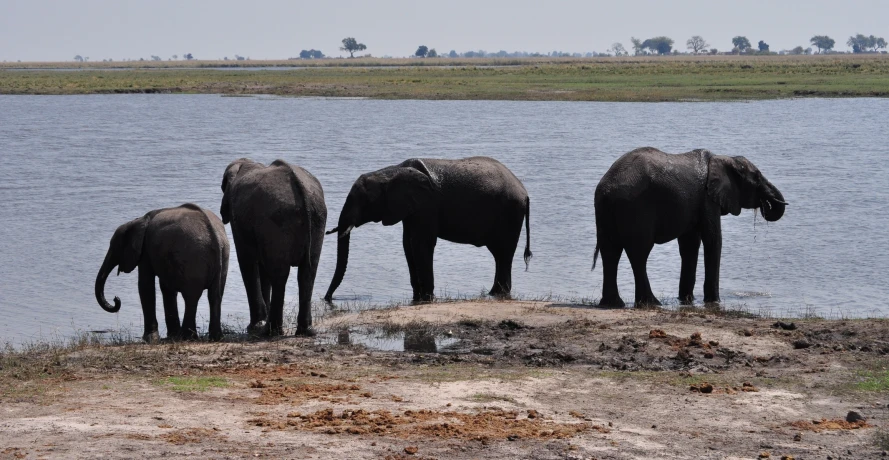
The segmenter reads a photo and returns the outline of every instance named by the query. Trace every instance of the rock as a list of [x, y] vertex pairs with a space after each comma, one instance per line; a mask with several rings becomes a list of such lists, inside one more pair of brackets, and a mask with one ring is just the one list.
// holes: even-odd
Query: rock
[[540, 417], [540, 415], [536, 410], [530, 409], [528, 411], [528, 419], [535, 419], [539, 417]]
[[752, 336], [753, 334], [752, 330], [748, 329], [743, 329], [745, 330], [741, 331], [741, 335], [748, 337]]
[[778, 321], [771, 326], [774, 328], [776, 328], [784, 330], [796, 330], [797, 326], [793, 322], [789, 323], [785, 323], [781, 321]]
[[770, 458], [770, 453], [765, 451], [759, 454], [758, 458], [763, 459]]
[[781, 460], [795, 460], [795, 458], [791, 455], [782, 455], [781, 458]]
[[846, 417], [846, 421], [850, 423], [855, 423], [861, 421], [866, 421], [864, 417], [859, 413], [855, 411], [849, 411]]
[[812, 345], [811, 343], [805, 340], [800, 339], [793, 342], [792, 343], [794, 349], [803, 349], [811, 347]]
[[714, 356], [715, 355], [711, 352], [705, 352], [703, 356], [704, 356], [705, 359], [712, 359]]
[[404, 452], [410, 455], [414, 455], [418, 452], [418, 448], [414, 446], [409, 446], [404, 448]]
[[654, 329], [649, 332], [649, 338], [665, 338], [667, 337], [666, 333], [662, 330], [658, 329]]
[[798, 433], [794, 435], [793, 440], [797, 442], [800, 442], [802, 439], [801, 433]]

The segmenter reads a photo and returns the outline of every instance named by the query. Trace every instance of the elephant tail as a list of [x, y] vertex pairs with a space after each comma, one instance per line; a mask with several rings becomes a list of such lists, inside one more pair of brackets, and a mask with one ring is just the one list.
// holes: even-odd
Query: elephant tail
[[526, 265], [526, 271], [527, 271], [531, 259], [533, 255], [530, 249], [530, 221], [529, 223], [530, 215], [530, 198], [526, 196], [525, 205], [525, 216], [526, 238], [526, 245], [523, 258]]
[[600, 252], [598, 242], [595, 248], [593, 264], [591, 270], [592, 271], [595, 269], [597, 260]]

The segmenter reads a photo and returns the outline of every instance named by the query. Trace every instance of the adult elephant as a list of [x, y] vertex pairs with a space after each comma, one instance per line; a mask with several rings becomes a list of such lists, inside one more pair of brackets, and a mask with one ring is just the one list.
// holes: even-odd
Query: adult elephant
[[302, 335], [312, 335], [311, 302], [314, 282], [322, 247], [327, 217], [327, 210], [321, 183], [305, 169], [277, 160], [267, 166], [249, 159], [239, 159], [229, 164], [224, 173], [221, 186], [223, 193], [221, 212], [223, 222], [231, 224], [240, 269], [247, 294], [250, 313], [249, 333], [272, 335], [283, 335], [283, 308], [286, 283], [292, 267], [298, 267], [299, 308], [296, 333]]
[[473, 157], [457, 160], [427, 159], [409, 159], [399, 164], [361, 175], [352, 186], [340, 214], [337, 227], [327, 233], [338, 233], [336, 270], [325, 298], [329, 303], [342, 280], [348, 263], [350, 231], [368, 222], [380, 222], [387, 227], [403, 221], [403, 246], [408, 266], [414, 301], [426, 301], [434, 299], [433, 253], [438, 238], [479, 247], [486, 246], [495, 258], [496, 272], [490, 295], [509, 295], [512, 286], [511, 273], [512, 263], [524, 220], [527, 238], [524, 259], [527, 265], [530, 259], [529, 198], [523, 185], [510, 170], [496, 160], [486, 157]]
[[[222, 339], [221, 318], [221, 302], [227, 277], [230, 248], [223, 224], [216, 215], [193, 204], [187, 203], [178, 207], [155, 210], [118, 227], [111, 239], [109, 247], [95, 281], [95, 295], [100, 307], [109, 312], [118, 312], [121, 306], [120, 298], [114, 297], [114, 307], [105, 299], [104, 288], [108, 275], [117, 266], [119, 272], [130, 273], [138, 266], [138, 285], [144, 318], [144, 341], [152, 343], [159, 339], [156, 314], [155, 277], [159, 279], [162, 294], [168, 338], [197, 338], [196, 317], [197, 303], [206, 289], [210, 307], [210, 338], [216, 340]], [[179, 292], [184, 297], [185, 309], [181, 326], [179, 321], [177, 299]]]
[[617, 271], [622, 252], [626, 251], [634, 273], [636, 305], [661, 305], [651, 290], [646, 270], [647, 259], [654, 244], [662, 244], [677, 238], [682, 261], [679, 288], [679, 300], [684, 304], [692, 303], [699, 249], [703, 241], [705, 269], [704, 302], [719, 302], [719, 273], [722, 242], [721, 216], [728, 214], [739, 215], [742, 209], [759, 209], [762, 216], [770, 223], [781, 218], [787, 205], [780, 191], [766, 179], [750, 161], [741, 156], [732, 157], [713, 154], [706, 150], [696, 150], [681, 154], [668, 154], [653, 148], [640, 148], [627, 153], [617, 160], [600, 180], [595, 192], [595, 206], [597, 241], [593, 266], [601, 250], [603, 263], [603, 286], [600, 306], [624, 307], [617, 285]]

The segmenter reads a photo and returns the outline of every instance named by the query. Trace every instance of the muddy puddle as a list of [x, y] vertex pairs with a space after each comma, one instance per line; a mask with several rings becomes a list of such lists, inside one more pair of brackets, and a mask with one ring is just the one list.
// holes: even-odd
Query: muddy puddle
[[320, 334], [315, 342], [320, 345], [360, 345], [372, 350], [385, 351], [432, 353], [444, 352], [455, 347], [460, 340], [445, 333], [437, 333], [424, 330], [412, 330], [395, 332], [376, 330], [359, 330], [341, 329], [343, 330]]

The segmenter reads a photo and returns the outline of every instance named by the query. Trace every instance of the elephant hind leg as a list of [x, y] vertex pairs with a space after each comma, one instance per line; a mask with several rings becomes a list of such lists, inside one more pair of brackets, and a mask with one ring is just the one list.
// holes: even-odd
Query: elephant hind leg
[[495, 276], [493, 285], [488, 295], [494, 296], [508, 298], [511, 292], [511, 271], [515, 248], [511, 251], [506, 251], [502, 250], [498, 251], [492, 250], [491, 251], [495, 259]]
[[624, 249], [619, 246], [607, 245], [600, 245], [600, 250], [602, 258], [603, 276], [603, 281], [602, 296], [599, 302], [599, 306], [611, 308], [621, 308], [625, 307], [625, 302], [620, 298], [617, 282], [618, 265]]
[[190, 290], [182, 293], [185, 305], [181, 330], [181, 338], [184, 340], [195, 340], [199, 338], [197, 330], [196, 321], [197, 307], [203, 290], [192, 291]]
[[[289, 277], [290, 267], [286, 266], [278, 270], [269, 277], [271, 285], [271, 303], [268, 314], [267, 329], [269, 337], [283, 335], [284, 330], [283, 316], [286, 282]], [[299, 293], [302, 294], [302, 289]]]
[[634, 273], [635, 285], [635, 302], [636, 306], [661, 306], [660, 301], [656, 298], [652, 292], [647, 274], [647, 260], [653, 246], [653, 242], [649, 244], [631, 248], [627, 248], [627, 255], [629, 259]]
[[223, 334], [221, 324], [221, 303], [225, 284], [226, 274], [222, 272], [211, 284], [207, 291], [210, 313], [209, 335], [211, 340], [216, 341], [222, 340]]
[[684, 305], [692, 305], [695, 298], [693, 292], [696, 279], [696, 269], [699, 256], [699, 251], [701, 244], [701, 234], [695, 231], [682, 236], [678, 238], [678, 244], [682, 261], [679, 288], [679, 300]]
[[178, 340], [181, 334], [180, 321], [177, 302], [178, 292], [166, 285], [162, 282], [160, 286], [162, 294], [162, 298], [164, 309], [166, 328], [167, 326], [167, 339]]

